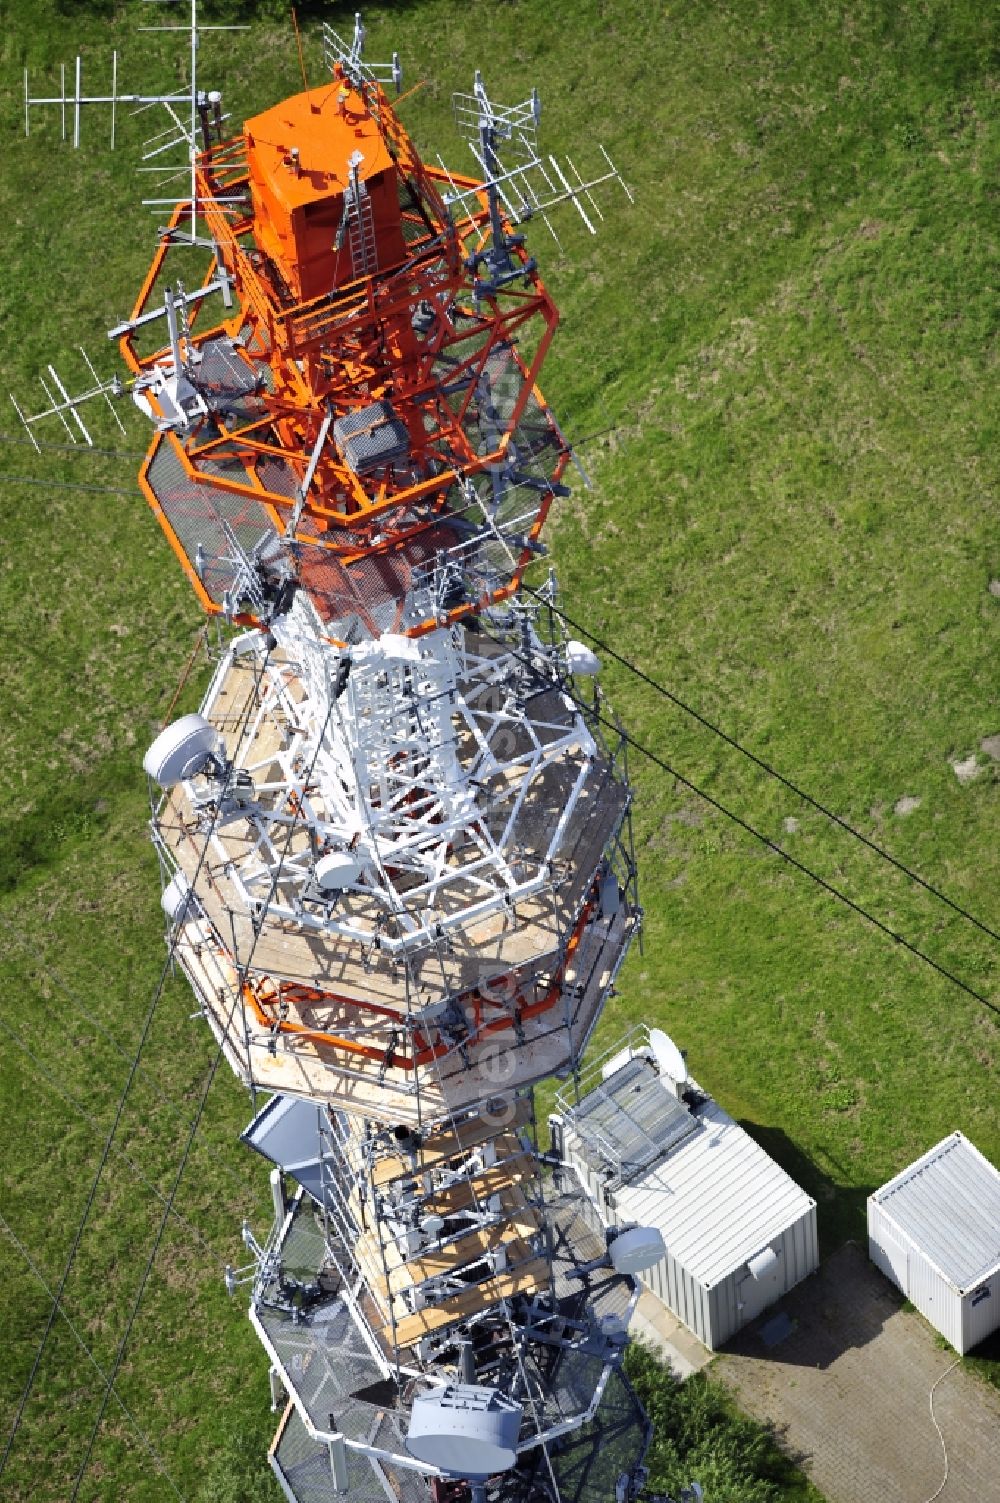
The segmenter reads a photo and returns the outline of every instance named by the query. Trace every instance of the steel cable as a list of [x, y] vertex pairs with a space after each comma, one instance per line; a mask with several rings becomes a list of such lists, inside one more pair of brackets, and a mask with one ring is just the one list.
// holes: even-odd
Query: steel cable
[[600, 651], [612, 658], [634, 676], [712, 733], [794, 794], [962, 917], [991, 938], [1000, 941], [1000, 931], [993, 929], [862, 832], [707, 718], [637, 666], [591, 630], [575, 620], [538, 591], [526, 586], [529, 592], [563, 621], [566, 625], [588, 637]]
[[[175, 930], [149, 1006], [145, 1015], [141, 1033], [89, 1193], [66, 1260], [43, 1333], [0, 1460], [0, 1477], [6, 1468], [16, 1436], [19, 1430], [62, 1299], [111, 1152], [165, 986], [172, 971], [177, 935]], [[196, 886], [224, 801], [220, 798], [215, 815], [205, 837], [191, 884], [192, 889]], [[228, 777], [232, 776], [236, 755], [249, 727], [252, 700], [249, 696], [244, 724], [241, 728]], [[265, 670], [271, 651], [269, 647], [261, 672]], [[169, 1217], [172, 1201], [172, 1195], [164, 1216]], [[112, 1379], [117, 1375], [117, 1364]]]
[[[781, 858], [886, 936], [931, 967], [943, 977], [995, 1014], [1000, 1016], [1000, 1006], [932, 958], [820, 875], [788, 852], [749, 822], [737, 814], [681, 773], [663, 758], [640, 742], [616, 722], [603, 715], [595, 707], [586, 705], [565, 683], [562, 690], [585, 717], [589, 717], [618, 736], [632, 748]], [[533, 666], [529, 657], [519, 653], [522, 662], [529, 668]]]
[[[185, 1498], [170, 1474], [162, 1458], [115, 1387], [113, 1396], [152, 1462], [180, 1502], [185, 1503]], [[48, 1283], [26, 1248], [0, 1213], [0, 1227], [20, 1252], [34, 1276], [51, 1300], [55, 1303], [56, 1299]], [[107, 1375], [84, 1340], [74, 1322], [62, 1304], [58, 1301], [58, 1309], [77, 1343], [101, 1378], [106, 1379]]]
[[[237, 967], [237, 982], [232, 1005], [209, 1069], [201, 1095], [151, 1250], [142, 1274], [136, 1296], [116, 1352], [100, 1408], [89, 1437], [85, 1454], [76, 1477], [69, 1503], [75, 1503], [92, 1455], [117, 1375], [120, 1370], [164, 1233], [169, 1222], [173, 1206], [224, 1050], [224, 1041], [227, 1036], [264, 926], [262, 920], [255, 926], [253, 939], [248, 955]], [[269, 893], [261, 911], [265, 915], [273, 899], [302, 811], [300, 800], [288, 829], [283, 849], [271, 881]], [[301, 781], [304, 789], [312, 780], [335, 703], [331, 700], [308, 771]], [[253, 1078], [247, 1048], [248, 1069]], [[264, 667], [271, 656], [269, 647]]]

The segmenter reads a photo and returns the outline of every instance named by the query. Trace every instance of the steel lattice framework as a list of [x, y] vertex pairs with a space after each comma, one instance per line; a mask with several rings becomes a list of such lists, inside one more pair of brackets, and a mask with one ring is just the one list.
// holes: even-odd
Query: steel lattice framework
[[[637, 1271], [565, 1173], [548, 1174], [536, 1131], [532, 1085], [574, 1073], [640, 922], [623, 741], [607, 737], [593, 654], [563, 636], [556, 613], [520, 589], [572, 453], [537, 383], [559, 318], [517, 225], [570, 201], [592, 231], [597, 185], [619, 177], [611, 164], [589, 183], [538, 150], [539, 99], [497, 106], [479, 78], [454, 109], [482, 175], [472, 177], [423, 162], [387, 96], [401, 69], [365, 63], [361, 22], [347, 41], [325, 28], [327, 79], [227, 132], [220, 96], [197, 86], [197, 6], [192, 0], [190, 125], [181, 122], [174, 95], [129, 99], [166, 105], [189, 159], [190, 193], [170, 209], [133, 312], [112, 331], [130, 376], [85, 395], [130, 395], [155, 428], [139, 483], [205, 610], [235, 625], [199, 710], [166, 728], [146, 754], [170, 943], [220, 1047], [259, 1108], [244, 1138], [274, 1165], [275, 1224], [263, 1241], [244, 1228], [250, 1261], [226, 1280], [249, 1288], [252, 1320], [271, 1360], [274, 1406], [286, 1405], [270, 1459], [292, 1503], [336, 1494], [440, 1503], [630, 1503], [644, 1486], [649, 1426], [620, 1368]], [[70, 417], [89, 443], [79, 406], [53, 374], [61, 399], [27, 422]]]

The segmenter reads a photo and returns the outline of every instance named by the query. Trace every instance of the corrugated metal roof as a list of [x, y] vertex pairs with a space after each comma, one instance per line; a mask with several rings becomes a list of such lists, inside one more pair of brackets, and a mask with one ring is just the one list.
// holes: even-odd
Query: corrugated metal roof
[[952, 1133], [874, 1194], [871, 1198], [952, 1285], [961, 1292], [973, 1288], [1000, 1265], [1000, 1172], [959, 1132]]
[[710, 1289], [760, 1251], [810, 1210], [815, 1203], [716, 1102], [709, 1100], [695, 1114], [696, 1130], [638, 1179], [615, 1193], [619, 1216], [660, 1228], [671, 1255], [699, 1282]]

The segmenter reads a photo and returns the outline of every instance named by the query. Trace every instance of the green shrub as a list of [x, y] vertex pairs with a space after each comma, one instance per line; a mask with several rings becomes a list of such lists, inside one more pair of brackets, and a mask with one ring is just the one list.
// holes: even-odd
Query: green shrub
[[643, 1345], [632, 1345], [626, 1355], [626, 1370], [654, 1426], [654, 1437], [647, 1459], [650, 1491], [676, 1493], [695, 1480], [701, 1484], [710, 1503], [776, 1503], [790, 1498], [814, 1503], [819, 1496], [792, 1460], [780, 1449], [772, 1430], [736, 1412], [724, 1388], [702, 1372], [681, 1383]]

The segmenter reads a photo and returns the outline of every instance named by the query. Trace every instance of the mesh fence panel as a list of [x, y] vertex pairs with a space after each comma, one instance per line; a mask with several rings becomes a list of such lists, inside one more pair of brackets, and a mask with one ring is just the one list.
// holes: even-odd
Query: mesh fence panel
[[197, 382], [213, 411], [223, 411], [230, 419], [242, 424], [252, 422], [263, 413], [264, 407], [257, 394], [261, 383], [260, 367], [251, 367], [227, 337], [208, 341], [200, 347], [201, 359], [198, 369]]
[[380, 1381], [383, 1374], [365, 1346], [343, 1301], [335, 1296], [294, 1319], [290, 1313], [267, 1308], [258, 1309], [258, 1317], [313, 1427], [323, 1432], [338, 1430], [354, 1439], [364, 1439], [373, 1422], [372, 1408], [353, 1399], [352, 1394]]
[[296, 496], [299, 483], [295, 472], [287, 462], [271, 455], [258, 458], [256, 465], [258, 477], [267, 490], [290, 499]]
[[453, 530], [444, 523], [429, 527], [392, 552], [372, 554], [346, 564], [328, 549], [303, 545], [299, 554], [299, 577], [331, 631], [342, 640], [353, 641], [385, 632], [400, 630], [411, 604], [415, 578], [442, 552], [452, 547], [457, 539]]
[[[253, 499], [209, 488], [194, 481], [189, 477], [171, 441], [165, 437], [160, 440], [148, 469], [147, 478], [167, 521], [192, 565], [196, 568], [209, 595], [218, 605], [235, 580], [236, 568], [227, 560], [233, 551], [226, 531], [227, 526], [241, 549], [249, 555], [262, 539], [275, 537], [274, 530], [261, 506]], [[246, 472], [238, 461], [223, 456], [212, 465], [213, 473], [246, 481]]]
[[[335, 1490], [327, 1445], [311, 1438], [298, 1413], [293, 1411], [282, 1432], [271, 1462], [276, 1473], [299, 1503], [339, 1503], [341, 1495]], [[348, 1497], [355, 1503], [388, 1503], [386, 1490], [372, 1460], [347, 1449]], [[419, 1478], [410, 1473], [419, 1491], [415, 1490], [408, 1477], [401, 1486], [397, 1480], [407, 1475], [401, 1470], [385, 1466], [384, 1475], [391, 1491], [405, 1503], [423, 1503], [429, 1494]]]
[[610, 1503], [615, 1498], [617, 1480], [624, 1473], [629, 1473], [641, 1463], [648, 1444], [649, 1428], [645, 1414], [623, 1374], [616, 1371], [609, 1380], [594, 1419], [550, 1448], [550, 1459], [563, 1503]]

